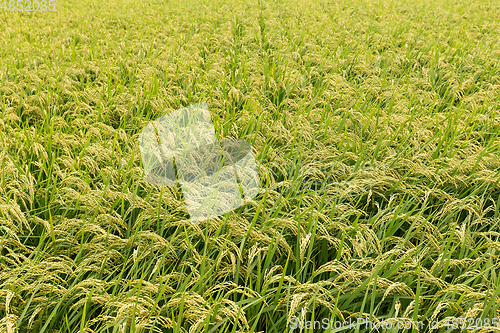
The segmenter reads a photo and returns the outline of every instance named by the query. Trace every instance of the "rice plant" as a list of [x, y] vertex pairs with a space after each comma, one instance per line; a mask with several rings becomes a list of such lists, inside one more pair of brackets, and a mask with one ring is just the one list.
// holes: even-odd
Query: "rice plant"
[[[395, 322], [407, 320], [442, 323], [433, 332], [458, 331], [443, 324], [458, 318], [484, 323], [500, 316], [500, 4], [490, 0], [422, 1], [328, 0], [140, 1], [55, 1], [56, 11], [21, 12], [0, 9], [0, 332], [103, 332], [336, 332], [332, 328], [292, 329], [291, 319], [302, 321], [363, 319]], [[145, 178], [137, 136], [147, 124], [171, 111], [204, 101], [209, 105], [218, 137], [241, 139], [251, 143], [259, 165], [260, 191], [248, 204], [222, 216], [192, 224], [180, 186], [154, 186]], [[473, 327], [467, 331], [500, 331], [496, 327]], [[347, 332], [367, 331], [361, 327], [343, 330]]]

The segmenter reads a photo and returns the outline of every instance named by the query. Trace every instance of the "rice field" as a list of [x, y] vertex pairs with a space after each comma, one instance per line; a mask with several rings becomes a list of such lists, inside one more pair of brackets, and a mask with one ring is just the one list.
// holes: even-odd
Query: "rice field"
[[[500, 313], [500, 1], [443, 0], [437, 3], [421, 0], [303, 0], [242, 0], [54, 1], [55, 11], [21, 12], [0, 9], [0, 332], [103, 332], [337, 332], [336, 328], [293, 328], [290, 322], [367, 320], [397, 323], [404, 321], [439, 321], [439, 329], [422, 328], [420, 332], [500, 331], [493, 323]], [[218, 137], [244, 139], [252, 145], [259, 166], [260, 190], [251, 202], [227, 214], [199, 223], [191, 223], [181, 188], [151, 185], [145, 178], [138, 141], [139, 132], [152, 121], [172, 111], [201, 101], [208, 104]], [[387, 332], [419, 331], [395, 327], [370, 331]], [[468, 328], [448, 326], [453, 321], [465, 320]], [[370, 332], [365, 326], [340, 331], [345, 332]]]

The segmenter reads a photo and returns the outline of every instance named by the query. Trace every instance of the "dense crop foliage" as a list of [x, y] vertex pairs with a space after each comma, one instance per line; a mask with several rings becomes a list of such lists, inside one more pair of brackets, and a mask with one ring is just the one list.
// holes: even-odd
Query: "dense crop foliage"
[[[24, 13], [0, 11], [0, 332], [286, 332], [290, 319], [349, 318], [403, 319], [500, 318], [500, 3], [496, 1], [401, 1], [249, 0], [227, 1], [55, 1], [55, 12]], [[145, 181], [137, 137], [147, 123], [175, 109], [206, 100], [219, 135], [247, 140], [254, 148], [260, 164], [261, 191], [251, 203], [221, 217], [197, 224], [190, 223], [180, 188], [154, 186]]]

